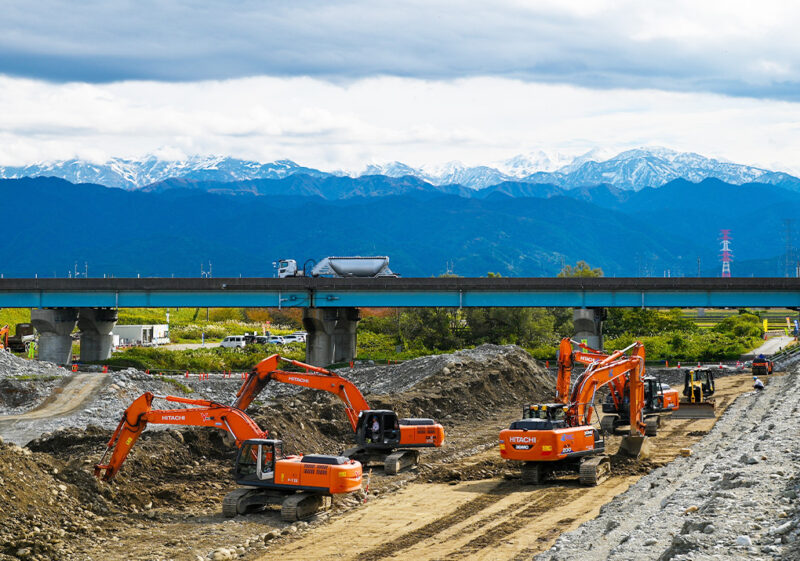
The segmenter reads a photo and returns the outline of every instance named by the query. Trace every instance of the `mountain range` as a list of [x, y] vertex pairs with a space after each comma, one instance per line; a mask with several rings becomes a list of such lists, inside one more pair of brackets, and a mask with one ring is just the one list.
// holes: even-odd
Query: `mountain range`
[[404, 276], [431, 276], [450, 270], [462, 276], [483, 276], [490, 271], [507, 276], [554, 276], [564, 264], [583, 259], [604, 269], [607, 276], [677, 276], [718, 276], [719, 229], [733, 229], [734, 276], [783, 276], [786, 265], [784, 219], [800, 215], [800, 193], [769, 183], [727, 183], [714, 178], [695, 182], [678, 178], [658, 187], [627, 190], [608, 183], [569, 189], [555, 184], [508, 181], [478, 190], [456, 185], [434, 185], [416, 177], [306, 175], [299, 173], [277, 178], [228, 182], [192, 179], [171, 179], [132, 190], [44, 177], [0, 180], [5, 240], [0, 273], [8, 277], [63, 276], [77, 264], [88, 263], [90, 276], [197, 276], [211, 260], [215, 276], [273, 276], [272, 262], [281, 258], [316, 259], [335, 254], [389, 254], [393, 270]]
[[[283, 179], [297, 175], [319, 178], [360, 178], [377, 175], [394, 178], [413, 178], [435, 186], [457, 186], [469, 189], [479, 190], [509, 182], [552, 185], [567, 190], [604, 184], [626, 191], [636, 191], [649, 187], [658, 187], [679, 178], [695, 181], [712, 178], [736, 185], [756, 181], [800, 191], [800, 179], [789, 174], [658, 147], [650, 147], [625, 151], [612, 157], [601, 151], [593, 151], [571, 160], [560, 154], [549, 154], [542, 151], [518, 156], [493, 165], [469, 166], [454, 161], [440, 166], [413, 167], [399, 162], [368, 166], [359, 172], [325, 171], [303, 166], [289, 160], [262, 163], [226, 157], [194, 157], [181, 161], [168, 161], [151, 156], [138, 160], [116, 158], [100, 164], [76, 159], [19, 166], [0, 166], [0, 178], [45, 177], [58, 177], [74, 183], [93, 183], [126, 189], [152, 189], [153, 184], [174, 180], [184, 180], [202, 185], [210, 182], [225, 183]], [[224, 188], [229, 191], [236, 186], [229, 185]]]

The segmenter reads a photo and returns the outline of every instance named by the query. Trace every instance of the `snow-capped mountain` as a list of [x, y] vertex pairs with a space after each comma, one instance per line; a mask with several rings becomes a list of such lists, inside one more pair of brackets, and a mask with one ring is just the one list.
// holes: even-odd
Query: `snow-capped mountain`
[[269, 163], [262, 163], [226, 157], [194, 157], [181, 161], [168, 161], [149, 156], [141, 160], [111, 159], [103, 165], [76, 159], [66, 161], [42, 163], [19, 167], [0, 167], [0, 178], [12, 178], [46, 176], [58, 177], [74, 183], [95, 183], [107, 186], [128, 189], [138, 188], [170, 178], [181, 178], [205, 181], [227, 182], [262, 178], [279, 179], [297, 173], [318, 176], [329, 175], [314, 169], [303, 167], [289, 160], [281, 160]]
[[637, 191], [646, 187], [658, 187], [679, 177], [696, 183], [710, 177], [734, 184], [758, 181], [800, 191], [800, 179], [788, 174], [660, 147], [648, 147], [630, 150], [611, 156], [606, 150], [596, 149], [572, 159], [561, 154], [540, 151], [522, 155], [491, 165], [471, 166], [455, 161], [439, 165], [427, 165], [417, 168], [396, 161], [384, 164], [370, 164], [362, 171], [353, 173], [325, 172], [286, 160], [264, 163], [227, 157], [194, 157], [181, 161], [169, 161], [150, 156], [140, 160], [113, 159], [103, 164], [77, 160], [43, 163], [20, 167], [0, 167], [0, 178], [54, 176], [76, 183], [97, 183], [111, 187], [130, 189], [139, 188], [171, 178], [219, 182], [228, 182], [261, 179], [280, 179], [296, 174], [302, 174], [319, 177], [349, 175], [353, 177], [380, 175], [397, 178], [411, 176], [438, 186], [459, 185], [474, 189], [482, 189], [508, 181], [552, 184], [565, 189], [607, 184], [619, 189]]
[[491, 166], [467, 166], [459, 162], [450, 162], [444, 165], [415, 168], [398, 162], [382, 165], [370, 165], [363, 174], [379, 174], [395, 177], [411, 175], [437, 185], [458, 184], [475, 189], [480, 189], [508, 181], [516, 181], [553, 184], [566, 189], [604, 184], [608, 184], [621, 189], [637, 191], [646, 187], [658, 187], [680, 177], [697, 183], [707, 178], [716, 178], [728, 183], [737, 184], [757, 181], [800, 189], [800, 180], [787, 174], [702, 156], [695, 153], [680, 152], [662, 147], [649, 147], [630, 150], [615, 155], [604, 149], [594, 149], [573, 159], [557, 153], [551, 154], [541, 151], [515, 157]]
[[692, 153], [683, 153], [663, 148], [658, 147], [629, 150], [605, 160], [586, 159], [581, 163], [576, 162], [549, 174], [536, 174], [535, 181], [540, 182], [554, 183], [567, 188], [607, 183], [627, 190], [639, 190], [646, 187], [658, 187], [674, 179], [682, 178], [695, 182], [708, 178], [716, 178], [729, 183], [739, 184], [756, 181], [770, 171], [759, 168], [726, 162]]
[[523, 178], [537, 172], [553, 172], [577, 160], [574, 158], [558, 152], [551, 153], [540, 150], [539, 151], [518, 155], [512, 158], [493, 164], [497, 169], [508, 176], [516, 178]]

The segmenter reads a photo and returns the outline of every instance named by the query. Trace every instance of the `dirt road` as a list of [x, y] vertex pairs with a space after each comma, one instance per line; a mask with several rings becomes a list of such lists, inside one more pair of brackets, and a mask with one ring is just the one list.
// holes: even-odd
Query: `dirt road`
[[[444, 559], [506, 560], [525, 559], [549, 547], [558, 535], [596, 516], [601, 506], [626, 489], [649, 470], [641, 470], [645, 473], [620, 474], [593, 488], [580, 487], [574, 480], [562, 480], [538, 487], [522, 486], [517, 479], [493, 479], [452, 483], [415, 483], [394, 494], [372, 500], [366, 505], [337, 518], [302, 537], [270, 548], [263, 561], [279, 557], [285, 561], [308, 559], [329, 560], [358, 559], [364, 561], [413, 558], [417, 561]], [[668, 463], [684, 448], [699, 440], [713, 425], [716, 419], [666, 420], [658, 437], [654, 439], [654, 464]], [[717, 383], [717, 419], [736, 396], [750, 389], [750, 378], [747, 374], [720, 378]], [[448, 466], [455, 471], [498, 458], [497, 450], [492, 448]], [[613, 450], [617, 447], [613, 437], [608, 449]]]
[[13, 442], [24, 444], [40, 435], [41, 431], [35, 427], [31, 427], [29, 421], [34, 421], [65, 416], [79, 409], [92, 401], [96, 395], [111, 380], [108, 375], [92, 373], [81, 373], [73, 376], [65, 377], [63, 384], [55, 388], [50, 396], [41, 404], [33, 409], [22, 414], [5, 416], [0, 416], [0, 436]]

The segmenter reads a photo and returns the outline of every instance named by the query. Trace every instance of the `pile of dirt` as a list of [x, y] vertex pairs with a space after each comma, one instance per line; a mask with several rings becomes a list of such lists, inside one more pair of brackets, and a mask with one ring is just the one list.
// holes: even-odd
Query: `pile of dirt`
[[515, 346], [483, 345], [475, 349], [442, 356], [447, 358], [433, 364], [437, 369], [404, 393], [369, 396], [372, 407], [385, 407], [394, 409], [402, 416], [430, 416], [440, 421], [450, 418], [486, 419], [495, 409], [532, 402], [552, 402], [555, 384], [554, 376], [537, 362], [522, 348]]
[[36, 453], [13, 444], [0, 444], [0, 503], [3, 507], [0, 511], [0, 559], [28, 558], [33, 559], [69, 559], [78, 541], [90, 539], [103, 531], [98, 525], [109, 510], [109, 502], [99, 491], [95, 482], [89, 480], [91, 475], [77, 467], [74, 462], [68, 463], [46, 454]]

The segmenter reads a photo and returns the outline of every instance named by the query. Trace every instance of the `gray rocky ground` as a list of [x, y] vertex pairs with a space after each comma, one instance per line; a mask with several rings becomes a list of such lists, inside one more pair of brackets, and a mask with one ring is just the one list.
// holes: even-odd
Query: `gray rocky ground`
[[800, 443], [800, 381], [795, 370], [786, 375], [773, 377], [764, 391], [745, 394], [733, 403], [708, 435], [693, 447], [691, 456], [682, 457], [642, 478], [627, 491], [602, 508], [597, 518], [560, 537], [552, 548], [536, 557], [537, 561], [594, 560], [623, 560], [800, 559], [800, 514], [798, 510]]

